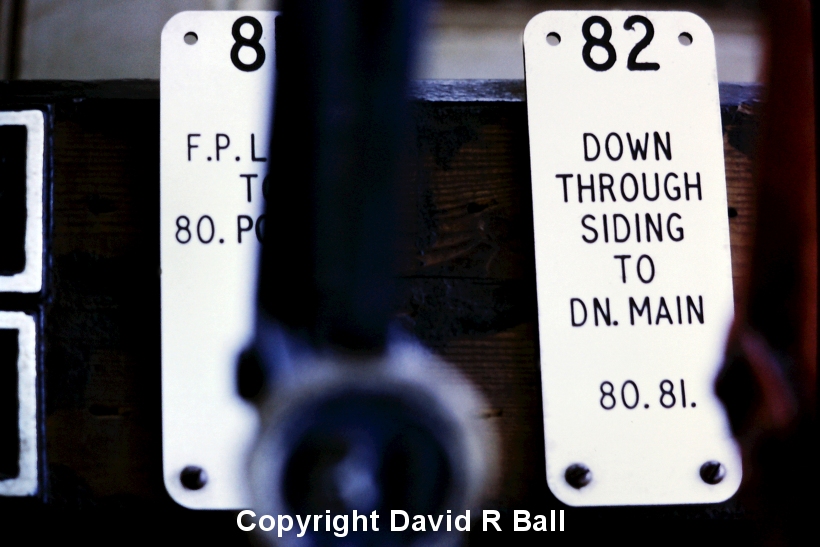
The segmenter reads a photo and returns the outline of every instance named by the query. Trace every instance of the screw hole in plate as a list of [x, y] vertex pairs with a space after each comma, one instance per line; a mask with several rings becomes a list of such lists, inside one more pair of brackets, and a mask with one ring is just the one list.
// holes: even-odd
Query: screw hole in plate
[[196, 466], [186, 466], [180, 474], [180, 481], [185, 488], [189, 490], [200, 490], [208, 483], [208, 476], [206, 472], [203, 468]]
[[547, 43], [552, 46], [556, 46], [561, 43], [561, 38], [559, 34], [554, 32], [549, 32], [551, 33], [547, 34], [546, 39]]
[[693, 40], [692, 35], [686, 32], [684, 32], [679, 35], [678, 39], [681, 44], [685, 46], [688, 46], [692, 44]]
[[714, 461], [708, 461], [702, 465], [700, 469], [700, 476], [704, 482], [711, 485], [715, 485], [721, 482], [726, 477], [726, 468], [720, 462]]
[[193, 45], [197, 43], [198, 39], [198, 37], [196, 33], [192, 32], [189, 32], [184, 35], [184, 39], [185, 43], [189, 45]]
[[571, 486], [576, 489], [580, 489], [589, 484], [592, 480], [592, 473], [586, 465], [578, 463], [574, 463], [568, 467], [565, 472], [565, 481]]

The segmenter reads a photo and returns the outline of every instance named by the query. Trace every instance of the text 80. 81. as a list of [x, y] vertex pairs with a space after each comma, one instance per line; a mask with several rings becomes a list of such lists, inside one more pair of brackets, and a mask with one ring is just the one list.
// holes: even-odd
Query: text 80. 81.
[[[622, 384], [618, 395], [613, 382], [605, 381], [600, 384], [600, 406], [605, 410], [614, 410], [619, 403], [628, 410], [632, 410], [638, 407], [640, 402], [640, 392], [637, 384], [631, 380], [627, 380]], [[696, 408], [696, 402], [691, 401], [687, 404], [685, 381], [680, 379], [679, 384], [680, 390], [676, 391], [674, 382], [665, 378], [659, 384], [659, 395], [658, 402], [663, 409], [671, 409], [677, 406], [681, 408]], [[650, 409], [650, 403], [643, 403], [643, 409]]]

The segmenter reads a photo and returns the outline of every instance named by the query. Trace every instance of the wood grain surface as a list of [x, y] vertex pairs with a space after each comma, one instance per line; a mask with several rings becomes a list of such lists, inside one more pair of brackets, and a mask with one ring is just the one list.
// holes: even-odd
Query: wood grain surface
[[[87, 508], [119, 515], [122, 509], [205, 529], [185, 539], [223, 537], [225, 544], [244, 544], [248, 537], [236, 532], [230, 514], [194, 513], [177, 508], [164, 491], [161, 461], [159, 259], [159, 103], [157, 82], [14, 82], [0, 84], [0, 108], [40, 105], [50, 108], [53, 167], [52, 231], [47, 292], [37, 304], [44, 312], [46, 502], [50, 507]], [[484, 393], [488, 404], [480, 418], [497, 424], [503, 459], [501, 476], [488, 507], [506, 510], [560, 506], [546, 488], [534, 266], [532, 216], [526, 108], [522, 81], [460, 82], [418, 82], [413, 91], [414, 140], [408, 152], [407, 184], [402, 188], [402, 206], [406, 217], [396, 307], [398, 320], [431, 348], [461, 369]], [[737, 295], [748, 272], [755, 203], [752, 172], [758, 88], [743, 86], [721, 86], [722, 114], [729, 204], [733, 270]], [[743, 510], [731, 501], [717, 506], [582, 510], [586, 523], [611, 523], [623, 518], [653, 519], [657, 523], [679, 522], [682, 515], [687, 526], [711, 521], [743, 522]], [[224, 536], [213, 536], [216, 522], [225, 528]], [[14, 300], [0, 300], [4, 309], [15, 307]], [[472, 543], [488, 541], [473, 535]]]
[[[415, 106], [417, 145], [412, 185], [414, 199], [406, 201], [416, 220], [412, 235], [414, 260], [405, 266], [401, 282], [403, 320], [419, 338], [462, 370], [485, 394], [488, 406], [483, 417], [495, 422], [501, 435], [502, 475], [494, 506], [509, 507], [553, 499], [546, 486], [543, 449], [544, 444], [539, 359], [530, 176], [525, 102], [510, 100], [511, 93], [495, 90], [502, 99], [494, 102], [475, 100], [476, 92], [467, 88], [468, 96], [453, 92], [454, 102], [443, 102], [441, 84], [437, 84], [433, 100], [419, 100]], [[756, 128], [753, 97], [743, 97], [746, 102], [722, 105], [733, 275], [736, 298], [740, 296], [748, 271], [755, 206], [751, 159]]]

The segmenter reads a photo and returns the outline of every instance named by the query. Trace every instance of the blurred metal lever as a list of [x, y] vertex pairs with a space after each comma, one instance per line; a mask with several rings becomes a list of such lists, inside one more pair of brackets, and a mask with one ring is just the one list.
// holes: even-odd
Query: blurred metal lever
[[[384, 544], [390, 509], [403, 509], [412, 514], [441, 514], [469, 509], [477, 500], [494, 464], [494, 451], [479, 415], [479, 395], [452, 368], [420, 347], [417, 342], [389, 327], [393, 303], [397, 186], [402, 177], [402, 153], [408, 143], [406, 98], [414, 42], [423, 16], [421, 1], [361, 2], [344, 1], [286, 2], [276, 25], [278, 69], [271, 160], [286, 175], [270, 190], [261, 265], [256, 342], [240, 361], [239, 391], [256, 402], [263, 426], [251, 462], [251, 481], [258, 509], [272, 515], [377, 513], [384, 517], [382, 532], [346, 536], [345, 543]], [[388, 537], [393, 544], [444, 544], [456, 540], [457, 534], [392, 534]], [[319, 532], [311, 539], [318, 544], [340, 541], [333, 534]]]

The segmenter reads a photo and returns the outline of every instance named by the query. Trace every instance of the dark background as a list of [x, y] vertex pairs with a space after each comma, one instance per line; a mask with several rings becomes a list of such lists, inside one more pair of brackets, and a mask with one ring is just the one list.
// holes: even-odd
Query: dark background
[[[122, 544], [178, 540], [227, 545], [246, 543], [250, 535], [237, 531], [233, 512], [199, 512], [182, 509], [167, 496], [162, 482], [160, 385], [159, 290], [159, 104], [157, 82], [56, 83], [0, 82], [0, 109], [11, 105], [44, 108], [49, 115], [51, 205], [48, 273], [45, 293], [26, 299], [3, 297], [2, 309], [28, 309], [42, 314], [45, 329], [42, 347], [44, 482], [39, 499], [0, 499], [1, 527], [46, 539], [81, 538], [89, 544]], [[522, 81], [416, 84], [412, 109], [415, 134], [404, 200], [410, 217], [396, 309], [403, 326], [457, 367], [482, 390], [489, 403], [482, 418], [494, 422], [501, 435], [502, 477], [485, 507], [502, 510], [511, 530], [512, 509], [547, 513], [551, 509], [566, 509], [566, 540], [654, 537], [673, 544], [684, 539], [754, 539], [758, 525], [770, 526], [766, 515], [751, 513], [734, 499], [718, 505], [629, 508], [566, 508], [550, 494], [545, 479], [526, 113]], [[721, 89], [733, 265], [736, 283], [747, 272], [755, 201], [751, 175], [758, 87], [723, 85]], [[498, 541], [492, 533], [471, 533], [470, 544]], [[516, 533], [512, 538], [542, 541], [539, 535]]]

